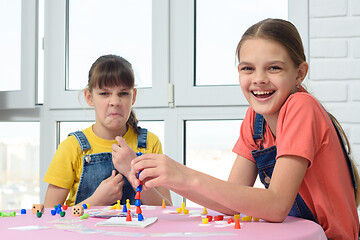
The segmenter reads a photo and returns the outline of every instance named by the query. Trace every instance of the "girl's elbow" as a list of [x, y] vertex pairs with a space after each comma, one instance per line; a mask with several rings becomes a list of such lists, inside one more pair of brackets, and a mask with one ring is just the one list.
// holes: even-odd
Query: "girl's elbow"
[[287, 217], [290, 211], [291, 207], [290, 208], [286, 206], [280, 206], [277, 208], [272, 209], [274, 210], [274, 211], [269, 218], [270, 219], [266, 219], [267, 221], [277, 223], [282, 223]]

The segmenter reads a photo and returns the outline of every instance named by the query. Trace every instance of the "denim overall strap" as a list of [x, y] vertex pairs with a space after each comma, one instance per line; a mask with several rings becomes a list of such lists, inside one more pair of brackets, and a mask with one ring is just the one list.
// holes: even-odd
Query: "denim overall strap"
[[85, 135], [82, 131], [75, 131], [77, 132], [73, 132], [68, 135], [69, 136], [71, 135], [75, 136], [79, 143], [81, 148], [83, 151], [91, 149], [91, 147]]
[[265, 132], [265, 120], [261, 114], [258, 114], [256, 113], [254, 124], [254, 132], [253, 139], [256, 141], [263, 140], [263, 135]]
[[147, 146], [147, 129], [145, 128], [141, 128], [139, 129], [140, 133], [138, 135], [137, 142], [138, 140], [137, 145], [137, 147], [140, 148], [145, 148], [146, 150]]
[[[257, 165], [259, 176], [261, 181], [264, 185], [266, 189], [270, 186], [271, 179], [274, 168], [276, 163], [277, 150], [275, 145], [265, 149], [255, 150], [251, 152], [255, 161]], [[314, 216], [311, 211], [302, 198], [298, 192], [295, 200], [293, 205], [288, 215], [305, 219], [311, 220], [317, 222], [316, 218]], [[254, 135], [253, 137], [255, 141], [262, 141], [263, 139], [265, 121], [262, 115], [257, 114], [255, 119], [254, 126]]]

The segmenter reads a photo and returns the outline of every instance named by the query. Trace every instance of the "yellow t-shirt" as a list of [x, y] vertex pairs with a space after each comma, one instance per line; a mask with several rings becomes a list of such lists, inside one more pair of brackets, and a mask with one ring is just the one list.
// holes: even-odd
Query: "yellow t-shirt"
[[[87, 138], [92, 148], [83, 152], [80, 147], [80, 145], [75, 136], [71, 135], [60, 144], [44, 177], [43, 181], [56, 186], [70, 190], [66, 203], [69, 206], [74, 206], [76, 195], [83, 167], [83, 155], [93, 154], [112, 151], [112, 145], [117, 144], [117, 140], [105, 140], [95, 135], [92, 126], [82, 131]], [[156, 135], [148, 131], [147, 138], [147, 148], [146, 153], [153, 153], [162, 154], [162, 147], [161, 143]], [[138, 152], [137, 145], [137, 136], [132, 127], [130, 125], [127, 132], [123, 137], [128, 145], [136, 152]], [[143, 149], [141, 149], [142, 153]]]

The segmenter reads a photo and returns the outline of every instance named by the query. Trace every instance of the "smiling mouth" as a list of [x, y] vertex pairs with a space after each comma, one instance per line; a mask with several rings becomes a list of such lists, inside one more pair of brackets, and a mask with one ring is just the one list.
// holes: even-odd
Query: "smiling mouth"
[[274, 91], [266, 91], [258, 90], [256, 91], [251, 91], [251, 92], [255, 97], [260, 98], [266, 98], [270, 96], [274, 93], [276, 92]]

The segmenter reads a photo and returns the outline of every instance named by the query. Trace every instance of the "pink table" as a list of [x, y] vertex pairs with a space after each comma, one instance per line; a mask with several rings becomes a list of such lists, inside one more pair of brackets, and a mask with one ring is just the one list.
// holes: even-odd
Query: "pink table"
[[[94, 225], [100, 221], [104, 221], [104, 219], [94, 218], [85, 219], [73, 224], [76, 226], [80, 225], [85, 232], [95, 230], [95, 233], [83, 233], [71, 230], [70, 225], [61, 224], [52, 222], [60, 219], [73, 220], [79, 220], [79, 217], [72, 216], [70, 207], [66, 212], [66, 216], [62, 218], [59, 214], [52, 216], [50, 212], [51, 209], [46, 209], [42, 217], [38, 218], [28, 210], [26, 215], [20, 215], [20, 210], [15, 211], [19, 214], [15, 217], [0, 217], [0, 239], [10, 239], [14, 240], [19, 239], [35, 239], [39, 240], [43, 239], [58, 240], [77, 239], [81, 240], [104, 239], [108, 240], [117, 239], [183, 239], [185, 238], [198, 239], [274, 239], [278, 240], [285, 239], [327, 239], [321, 227], [317, 224], [311, 221], [289, 217], [282, 223], [270, 223], [262, 221], [258, 222], [242, 222], [241, 229], [234, 229], [234, 225], [220, 227], [216, 226], [226, 224], [218, 224], [212, 221], [207, 226], [202, 226], [202, 221], [200, 216], [194, 216], [179, 214], [174, 214], [164, 213], [162, 207], [149, 208], [143, 207], [143, 213], [144, 217], [158, 217], [158, 220], [153, 224], [145, 228], [115, 227], [100, 227]], [[24, 231], [9, 229], [15, 227], [21, 227], [23, 226], [46, 226], [51, 227], [46, 229]], [[189, 208], [191, 214], [203, 210], [196, 208]], [[219, 213], [208, 210], [208, 215], [214, 216], [219, 215]], [[175, 210], [175, 207], [167, 207], [165, 211]], [[59, 228], [60, 227], [65, 227], [65, 229]]]

